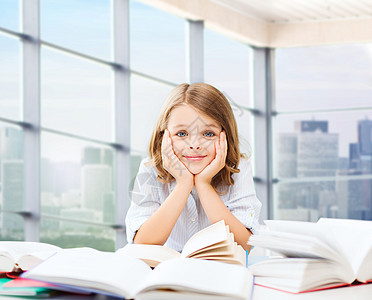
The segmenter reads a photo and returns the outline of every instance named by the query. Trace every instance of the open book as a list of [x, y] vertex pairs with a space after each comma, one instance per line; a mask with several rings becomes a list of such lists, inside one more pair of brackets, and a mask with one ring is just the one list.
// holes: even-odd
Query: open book
[[196, 233], [186, 243], [181, 253], [165, 246], [141, 244], [129, 244], [116, 251], [120, 254], [128, 255], [142, 260], [152, 267], [156, 267], [159, 263], [169, 259], [182, 257], [197, 258], [209, 260], [212, 260], [245, 266], [246, 264], [246, 253], [244, 249], [234, 241], [233, 233], [229, 232], [229, 228], [222, 220]]
[[22, 275], [22, 277], [44, 281], [58, 285], [60, 289], [64, 289], [68, 291], [87, 291], [123, 297], [127, 299], [153, 299], [153, 297], [161, 297], [161, 299], [172, 299], [176, 296], [191, 295], [201, 299], [211, 297], [218, 297], [215, 299], [248, 299], [252, 291], [253, 277], [247, 268], [239, 266], [211, 261], [187, 258], [181, 258], [171, 259], [161, 263], [153, 270], [141, 260], [117, 253], [103, 252], [89, 248], [64, 249]]
[[24, 271], [29, 269], [52, 255], [62, 248], [46, 243], [32, 242], [8, 241], [0, 241], [0, 272]]
[[281, 254], [284, 258], [269, 259], [252, 265], [249, 267], [255, 277], [256, 284], [296, 293], [358, 283], [372, 282], [372, 221], [347, 220], [322, 218], [316, 223], [292, 221], [279, 221], [275, 220], [265, 221], [268, 230], [262, 230], [256, 235], [251, 235], [248, 244], [269, 249]]

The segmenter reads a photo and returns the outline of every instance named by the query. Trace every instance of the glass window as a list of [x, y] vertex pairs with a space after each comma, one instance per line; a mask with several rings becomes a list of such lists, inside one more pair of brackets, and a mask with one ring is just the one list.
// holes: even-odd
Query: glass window
[[276, 108], [279, 111], [293, 111], [358, 107], [371, 106], [372, 100], [371, 85], [372, 75], [371, 71], [372, 67], [372, 44], [355, 44], [353, 45], [345, 45], [299, 48], [283, 49], [276, 49], [275, 79]]
[[41, 212], [45, 215], [59, 217], [79, 221], [83, 220], [95, 223], [100, 223], [115, 224], [115, 203], [114, 184], [115, 180], [113, 171], [115, 158], [113, 149], [99, 145], [57, 135], [43, 132], [42, 134], [41, 147]]
[[247, 154], [248, 156], [251, 155], [254, 148], [254, 140], [253, 121], [253, 117], [251, 113], [249, 111], [236, 107], [233, 106], [233, 111], [237, 122], [240, 144], [240, 151], [243, 153]]
[[[299, 180], [295, 182], [280, 182], [275, 186], [274, 219], [278, 219], [308, 221], [316, 222], [320, 217], [337, 218], [344, 218], [368, 220], [372, 220], [372, 206], [371, 202], [372, 194], [372, 175], [367, 178], [363, 178], [362, 172], [355, 170], [340, 170], [338, 173], [340, 179], [328, 180], [314, 181]], [[343, 177], [343, 180], [339, 180]]]
[[154, 127], [162, 106], [173, 87], [162, 84], [133, 74], [131, 77], [131, 154], [130, 185], [129, 190], [132, 190], [141, 160], [148, 157], [148, 148], [150, 140]]
[[141, 72], [167, 80], [171, 82], [186, 82], [186, 54], [185, 35], [186, 21], [172, 15], [143, 4], [138, 1], [130, 1], [130, 63], [133, 70]]
[[[21, 118], [21, 95], [20, 63], [20, 42], [16, 39], [10, 38], [0, 34], [0, 117], [18, 120]], [[1, 17], [2, 12], [0, 14], [0, 21]]]
[[[19, 31], [19, 5], [20, 1], [14, 0], [0, 0], [0, 27], [4, 27], [11, 30], [18, 31]], [[1, 50], [3, 48], [1, 47], [0, 47]]]
[[[10, 212], [18, 212], [23, 211], [23, 189], [24, 185], [23, 172], [23, 164], [24, 160], [23, 151], [23, 142], [24, 138], [22, 129], [4, 123], [0, 123], [0, 191], [1, 209]], [[14, 221], [10, 221], [9, 226], [18, 226]], [[9, 219], [14, 215], [8, 214], [5, 218]], [[6, 221], [2, 221], [4, 226], [8, 226]]]
[[[109, 227], [101, 226], [76, 222], [70, 222], [66, 220], [57, 220], [45, 217], [42, 216], [40, 224], [40, 241], [43, 242], [53, 244], [63, 248], [84, 247], [89, 247], [103, 251], [115, 251], [115, 243], [116, 231]], [[82, 212], [77, 211], [77, 214], [84, 214]]]
[[159, 83], [133, 74], [131, 77], [131, 143], [132, 151], [147, 155], [147, 149], [154, 127], [162, 106], [170, 92], [174, 87]]
[[0, 240], [3, 241], [24, 241], [25, 236], [24, 235], [24, 221], [23, 217], [17, 214], [0, 211], [0, 221], [2, 225], [1, 224], [0, 231]]
[[113, 141], [113, 121], [112, 72], [111, 68], [94, 63], [48, 49], [42, 47], [41, 60], [41, 126], [105, 141]]
[[246, 45], [238, 42], [207, 29], [204, 30], [204, 64], [205, 82], [210, 84], [216, 87], [228, 97], [230, 102], [246, 107], [253, 107], [251, 94], [252, 90], [251, 83], [251, 69], [252, 49]]
[[276, 141], [276, 151], [274, 151], [275, 171], [275, 176], [279, 178], [291, 178], [336, 176], [338, 171], [343, 170], [358, 170], [366, 174], [372, 174], [372, 166], [367, 166], [371, 163], [372, 157], [372, 110], [367, 111], [355, 111], [327, 113], [286, 115], [278, 115], [275, 119]]
[[[277, 211], [273, 214], [278, 218], [298, 218], [310, 221], [316, 221], [318, 217], [335, 217], [365, 219], [372, 219], [371, 193], [372, 184], [372, 110], [368, 111], [354, 111], [331, 113], [284, 115], [278, 115], [275, 120], [276, 136], [276, 144], [274, 153], [275, 169], [275, 174], [279, 181], [275, 200]], [[346, 178], [345, 181], [334, 181], [341, 177]], [[359, 213], [355, 211], [357, 205], [361, 205]], [[360, 202], [364, 204], [356, 204]]]
[[41, 39], [48, 42], [77, 51], [104, 59], [111, 60], [111, 12], [110, 0], [93, 0], [89, 1], [79, 0], [56, 0], [52, 1], [44, 0], [40, 0], [40, 25]]

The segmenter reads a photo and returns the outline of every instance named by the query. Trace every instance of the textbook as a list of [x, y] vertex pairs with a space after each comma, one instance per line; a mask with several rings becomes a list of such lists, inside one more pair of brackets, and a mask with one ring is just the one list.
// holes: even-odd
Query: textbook
[[318, 290], [340, 286], [372, 282], [372, 221], [333, 219], [321, 218], [317, 223], [294, 221], [285, 221], [273, 220], [265, 221], [268, 230], [260, 230], [257, 234], [250, 237], [248, 244], [269, 249], [281, 254], [282, 258], [269, 259], [249, 266], [249, 268], [255, 276], [255, 284], [295, 293]]
[[48, 289], [49, 288], [35, 286], [29, 287], [14, 287], [8, 284], [13, 282], [14, 280], [15, 279], [5, 278], [0, 278], [0, 296], [20, 296], [35, 297], [37, 296], [38, 298], [43, 297], [48, 297], [52, 294], [52, 290]]
[[50, 244], [45, 243], [33, 242], [9, 241], [0, 241], [0, 272], [24, 271], [29, 269], [52, 255], [62, 249], [58, 247]]
[[128, 244], [117, 251], [117, 253], [132, 256], [142, 260], [152, 267], [156, 267], [159, 263], [172, 258], [197, 258], [222, 262], [246, 266], [246, 253], [244, 249], [234, 241], [233, 233], [229, 232], [229, 228], [222, 220], [203, 229], [192, 236], [185, 245], [181, 253], [165, 246], [141, 244]]
[[130, 299], [149, 299], [161, 295], [161, 299], [173, 299], [178, 295], [188, 295], [188, 297], [207, 298], [212, 296], [217, 299], [249, 299], [252, 292], [253, 277], [247, 268], [240, 266], [212, 261], [189, 258], [178, 258], [166, 260], [153, 269], [142, 260], [129, 256], [111, 252], [104, 252], [88, 248], [75, 248], [62, 250], [22, 275], [21, 277], [48, 282], [68, 291], [74, 291], [91, 292]]

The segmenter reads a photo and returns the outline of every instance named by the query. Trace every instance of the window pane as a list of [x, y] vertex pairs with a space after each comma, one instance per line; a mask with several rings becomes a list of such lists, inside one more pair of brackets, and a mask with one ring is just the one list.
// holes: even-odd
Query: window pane
[[250, 94], [251, 90], [252, 90], [250, 82], [251, 78], [250, 74], [252, 50], [248, 46], [209, 30], [204, 30], [204, 52], [205, 82], [214, 86], [227, 95], [230, 101], [246, 107], [252, 107], [252, 100]]
[[364, 174], [372, 174], [372, 110], [368, 111], [356, 111], [333, 113], [319, 113], [315, 115], [302, 114], [292, 115], [278, 115], [275, 120], [276, 136], [276, 148], [274, 149], [275, 175], [280, 178], [336, 176], [340, 170], [354, 170], [362, 172]]
[[90, 55], [96, 56], [108, 60], [111, 58], [111, 39], [110, 0], [93, 0], [89, 1], [79, 0], [56, 0], [52, 1], [44, 0], [40, 0], [41, 34], [41, 39], [58, 45], [64, 47]]
[[182, 82], [186, 81], [185, 34], [186, 21], [180, 18], [171, 15], [136, 1], [130, 1], [130, 50], [131, 66], [134, 70], [174, 82]]
[[[2, 123], [0, 123], [0, 191], [1, 209], [12, 212], [16, 212], [23, 211], [23, 160], [24, 162], [23, 153], [23, 131], [19, 128]], [[4, 221], [3, 224], [6, 227], [10, 226], [11, 227], [18, 226], [13, 221], [8, 223]], [[14, 215], [7, 215], [7, 219], [11, 218]]]
[[11, 30], [18, 31], [19, 31], [19, 2], [21, 1], [15, 0], [0, 0], [0, 27], [4, 27]]
[[0, 211], [0, 221], [1, 225], [0, 234], [0, 240], [5, 241], [24, 241], [24, 220], [22, 216], [16, 214], [10, 213], [8, 213]]
[[341, 176], [348, 176], [349, 180], [325, 181], [304, 181], [285, 183], [280, 183], [275, 186], [274, 213], [274, 219], [296, 220], [307, 221], [316, 221], [321, 217], [344, 218], [368, 220], [372, 220], [372, 206], [371, 202], [372, 194], [372, 176], [368, 176], [362, 180], [360, 179], [361, 173], [357, 171], [346, 170], [338, 173]]
[[106, 147], [48, 133], [42, 133], [41, 162], [41, 210], [44, 215], [56, 216], [79, 221], [83, 220], [96, 223], [102, 223], [115, 224], [115, 210], [114, 177], [113, 168], [115, 159], [113, 150]]
[[358, 107], [371, 106], [372, 100], [371, 86], [372, 74], [372, 44], [355, 44], [353, 45], [343, 45], [299, 48], [281, 49], [276, 49], [275, 70], [276, 90], [275, 90], [277, 110], [282, 111], [311, 110], [317, 109], [340, 108]]
[[139, 153], [143, 153], [147, 154], [148, 143], [149, 143], [154, 127], [162, 105], [165, 101], [168, 95], [173, 88], [174, 87], [161, 84], [132, 74], [131, 79], [131, 143], [132, 151]]
[[9, 38], [0, 34], [0, 117], [19, 120], [21, 112], [20, 91], [21, 82], [20, 75], [20, 42], [16, 39]]
[[248, 155], [252, 154], [253, 145], [254, 141], [253, 122], [253, 117], [249, 111], [236, 107], [233, 106], [233, 110], [238, 126], [238, 130], [240, 142], [240, 151]]
[[54, 51], [48, 49], [42, 48], [41, 77], [41, 106], [42, 126], [62, 131], [97, 139], [108, 141], [112, 141], [113, 137], [113, 110], [112, 87], [112, 70], [108, 67], [93, 63]]
[[63, 248], [84, 247], [89, 247], [104, 251], [115, 251], [115, 232], [112, 228], [81, 223], [75, 222], [70, 222], [63, 220], [57, 220], [50, 218], [46, 218], [42, 216], [40, 227], [40, 238], [41, 242], [53, 244]]

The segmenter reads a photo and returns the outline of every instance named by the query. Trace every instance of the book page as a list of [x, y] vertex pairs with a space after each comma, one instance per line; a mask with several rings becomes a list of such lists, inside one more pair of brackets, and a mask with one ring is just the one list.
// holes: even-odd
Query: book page
[[225, 225], [224, 220], [218, 222], [209, 226], [198, 232], [189, 239], [185, 245], [181, 255], [182, 257], [186, 257], [190, 255], [194, 252], [198, 250], [214, 244], [216, 244], [225, 240], [228, 239], [228, 230]]
[[5, 251], [1, 251], [0, 249], [0, 272], [11, 272], [13, 269], [15, 265], [15, 262], [11, 254], [11, 253], [8, 252], [4, 250]]
[[[21, 264], [26, 264], [35, 257], [46, 258], [46, 253], [52, 254], [61, 249], [62, 248], [49, 244], [45, 243], [33, 242], [11, 241], [0, 241], [0, 271], [9, 271], [13, 269], [15, 263], [17, 263], [21, 260]], [[21, 258], [26, 255], [28, 255], [28, 258]], [[8, 259], [12, 256], [12, 262]], [[9, 266], [10, 262], [12, 265], [9, 270]], [[40, 262], [40, 258], [36, 261]], [[36, 255], [32, 255], [33, 252]]]
[[211, 261], [188, 258], [180, 258], [166, 261], [160, 264], [152, 273], [142, 285], [140, 294], [157, 289], [174, 289], [178, 291], [184, 291], [207, 294], [230, 296], [236, 298], [247, 299], [251, 292], [253, 284], [253, 277], [248, 269], [243, 267], [234, 265]]
[[112, 295], [119, 295], [126, 298], [134, 298], [134, 292], [139, 284], [152, 272], [150, 267], [140, 260], [128, 256], [118, 255], [112, 252], [103, 252], [89, 248], [75, 248], [73, 249], [66, 249], [59, 252], [53, 256], [22, 275], [22, 277], [34, 279], [56, 284], [60, 284], [74, 287], [86, 291], [90, 291], [105, 292]]
[[175, 250], [167, 247], [158, 245], [138, 244], [128, 244], [125, 246], [117, 250], [115, 254], [122, 255], [126, 255], [140, 259], [146, 262], [152, 261], [153, 263], [150, 264], [151, 267], [155, 267], [159, 263], [169, 259], [176, 258], [181, 256], [181, 254]]
[[57, 250], [41, 251], [23, 255], [18, 259], [17, 263], [20, 268], [24, 271], [26, 271], [30, 269], [45, 260], [53, 255], [57, 252], [61, 250], [62, 249], [55, 249]]
[[323, 218], [318, 221], [318, 225], [322, 230], [323, 234], [337, 247], [342, 255], [349, 261], [355, 276], [357, 277], [360, 269], [363, 268], [366, 259], [371, 259], [372, 247], [372, 221], [353, 220], [345, 219], [333, 219]]

